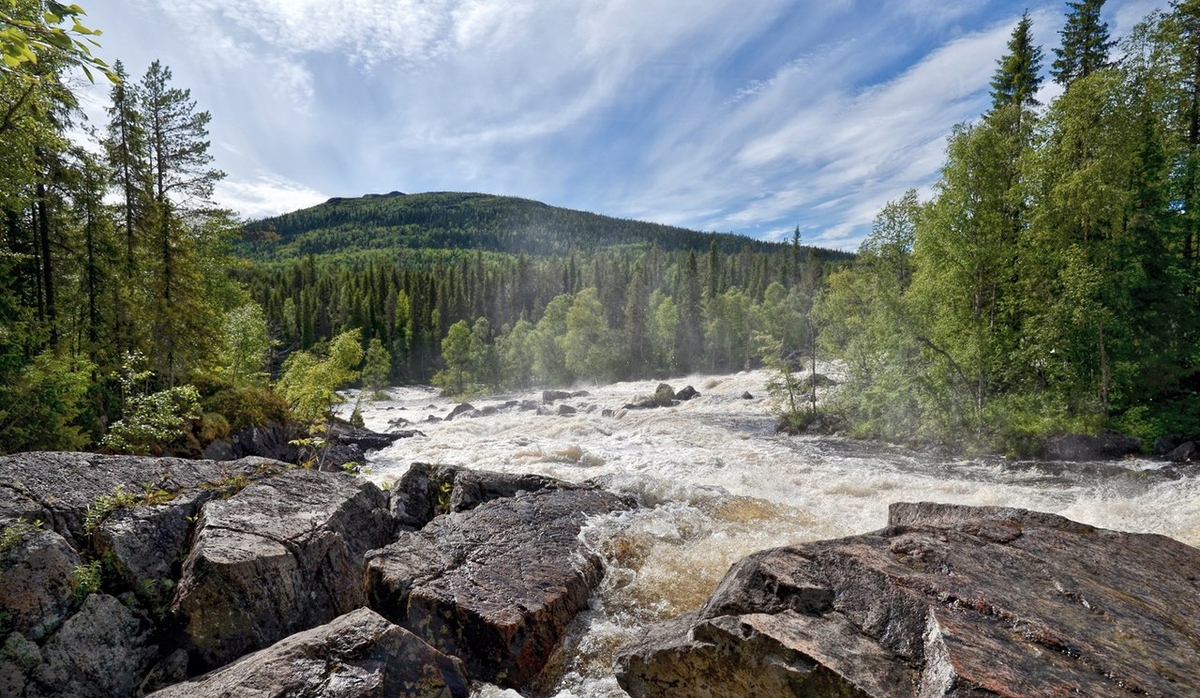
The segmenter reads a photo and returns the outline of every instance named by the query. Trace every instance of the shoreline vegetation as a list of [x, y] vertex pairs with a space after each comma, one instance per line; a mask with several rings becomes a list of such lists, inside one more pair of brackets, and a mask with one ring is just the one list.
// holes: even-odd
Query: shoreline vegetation
[[[213, 185], [223, 177], [208, 149], [209, 116], [157, 61], [134, 79], [121, 62], [102, 63], [82, 41], [95, 33], [59, 24], [83, 16], [73, 5], [44, 15], [41, 2], [21, 0], [0, 15], [6, 30], [0, 95], [10, 107], [2, 126], [0, 285], [0, 452], [44, 449], [199, 455], [205, 444], [241, 428], [295, 421], [317, 447], [341, 387], [362, 385], [370, 395], [391, 384], [430, 382], [451, 394], [768, 368], [784, 426], [823, 429], [862, 438], [1021, 456], [1052, 436], [1120, 433], [1141, 439], [1143, 452], [1200, 436], [1200, 288], [1200, 119], [1196, 110], [1200, 8], [1185, 2], [1151, 14], [1126, 37], [1110, 38], [1097, 1], [1071, 3], [1061, 42], [1047, 53], [1033, 43], [1031, 17], [1019, 20], [992, 79], [993, 108], [951, 133], [942, 174], [926, 201], [911, 190], [884, 207], [855, 256], [804, 246], [798, 227], [789, 243], [768, 243], [575, 212], [521, 199], [449, 192], [340, 199], [273, 219], [243, 223], [212, 203]], [[83, 118], [71, 77], [83, 67], [112, 81], [107, 119], [87, 148], [67, 136]], [[814, 387], [796, 384], [821, 359], [845, 365], [844, 385], [819, 413]], [[1040, 105], [1045, 72], [1059, 85], [1057, 98]]]

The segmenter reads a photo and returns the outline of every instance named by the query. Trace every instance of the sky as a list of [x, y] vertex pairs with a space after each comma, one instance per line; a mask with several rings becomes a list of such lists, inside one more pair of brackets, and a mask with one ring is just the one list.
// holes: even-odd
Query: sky
[[[1066, 12], [1066, 2], [955, 0], [83, 0], [91, 28], [102, 30], [100, 56], [138, 78], [156, 58], [172, 69], [175, 86], [189, 89], [199, 109], [211, 112], [211, 153], [227, 177], [217, 188], [216, 200], [252, 219], [318, 204], [329, 197], [391, 192], [468, 191], [517, 196], [603, 214], [768, 239], [787, 239], [798, 226], [804, 243], [849, 250], [857, 248], [880, 207], [914, 187], [927, 194], [944, 160], [946, 138], [954, 125], [976, 119], [990, 106], [989, 81], [1021, 12], [1030, 10], [1047, 71]], [[1124, 35], [1149, 12], [1166, 7], [1166, 0], [1108, 0], [1103, 13], [1115, 38]], [[101, 79], [84, 100], [84, 110], [96, 126], [104, 125], [108, 86]], [[1043, 88], [1043, 102], [1055, 96], [1053, 84]]]

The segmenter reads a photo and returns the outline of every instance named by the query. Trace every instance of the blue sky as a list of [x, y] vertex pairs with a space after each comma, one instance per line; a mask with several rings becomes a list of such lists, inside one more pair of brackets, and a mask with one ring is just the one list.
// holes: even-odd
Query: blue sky
[[[200, 108], [211, 112], [212, 153], [228, 177], [217, 189], [217, 200], [252, 218], [316, 204], [329, 197], [393, 191], [475, 191], [526, 197], [569, 208], [769, 239], [787, 237], [798, 224], [806, 243], [854, 250], [882, 205], [912, 187], [924, 189], [936, 178], [951, 126], [977, 117], [989, 105], [988, 82], [1015, 22], [1028, 7], [1049, 66], [1066, 2], [899, 0], [333, 0], [93, 0], [84, 4], [92, 27], [103, 31], [101, 57], [122, 60], [135, 77], [156, 57], [173, 69], [176, 86], [190, 88]], [[1166, 0], [1108, 0], [1104, 14], [1117, 37]], [[94, 123], [103, 125], [106, 87], [98, 86], [84, 105]]]

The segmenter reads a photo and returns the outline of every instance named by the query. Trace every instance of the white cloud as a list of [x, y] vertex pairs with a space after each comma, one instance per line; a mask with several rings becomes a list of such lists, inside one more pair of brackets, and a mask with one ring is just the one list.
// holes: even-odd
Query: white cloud
[[271, 173], [259, 173], [251, 179], [229, 178], [217, 184], [214, 198], [219, 204], [237, 211], [243, 218], [252, 219], [267, 217], [311, 206], [323, 202], [329, 197], [309, 187]]

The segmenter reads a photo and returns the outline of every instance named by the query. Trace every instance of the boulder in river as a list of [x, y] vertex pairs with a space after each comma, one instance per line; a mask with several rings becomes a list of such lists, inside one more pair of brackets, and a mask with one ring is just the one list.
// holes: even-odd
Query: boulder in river
[[518, 688], [536, 677], [561, 639], [568, 623], [584, 607], [601, 573], [600, 561], [585, 549], [577, 536], [587, 516], [625, 509], [627, 505], [615, 495], [592, 489], [544, 489], [486, 502], [471, 510], [437, 517], [419, 531], [401, 534], [398, 541], [368, 555], [366, 583], [370, 605], [390, 620], [409, 629], [442, 652], [463, 658], [471, 677]]
[[653, 627], [618, 655], [618, 680], [631, 696], [692, 696], [797, 695], [883, 698], [941, 696], [1062, 696], [1200, 695], [1200, 651], [1195, 630], [1200, 624], [1200, 550], [1161, 536], [1107, 531], [1049, 514], [997, 507], [969, 507], [925, 503], [891, 505], [887, 529], [838, 540], [802, 544], [755, 553], [735, 564], [702, 608]]
[[693, 386], [689, 385], [682, 389], [675, 395], [675, 399], [682, 401], [687, 401], [700, 396], [700, 394]]
[[401, 528], [411, 530], [422, 528], [440, 514], [469, 510], [485, 502], [515, 495], [519, 492], [532, 492], [548, 489], [578, 489], [577, 485], [535, 474], [520, 474], [473, 470], [456, 466], [413, 463], [409, 469], [390, 489], [390, 507], [392, 515]]
[[1171, 450], [1167, 457], [1171, 461], [1175, 463], [1185, 463], [1195, 461], [1200, 461], [1200, 444], [1195, 441], [1188, 441]]
[[1095, 436], [1074, 434], [1061, 435], [1048, 438], [1043, 445], [1042, 456], [1048, 460], [1081, 461], [1117, 459], [1139, 454], [1141, 450], [1141, 440], [1132, 436], [1114, 433], [1106, 433]]
[[467, 698], [468, 686], [461, 661], [438, 652], [408, 631], [394, 625], [370, 610], [363, 608], [342, 616], [325, 625], [290, 636], [267, 648], [246, 656], [233, 663], [197, 678], [151, 694], [155, 698], [214, 698], [230, 696], [307, 696], [314, 698], [376, 697], [381, 698]]
[[462, 402], [454, 407], [448, 415], [443, 419], [446, 421], [451, 421], [455, 418], [462, 415], [474, 412], [476, 408], [468, 402]]
[[249, 651], [260, 649], [293, 633], [322, 624], [365, 604], [362, 584], [363, 554], [388, 542], [396, 526], [388, 510], [388, 496], [373, 484], [347, 475], [297, 469], [249, 486], [230, 499], [211, 501], [204, 506], [193, 545], [183, 568], [172, 610], [184, 619], [193, 666], [213, 669]]

